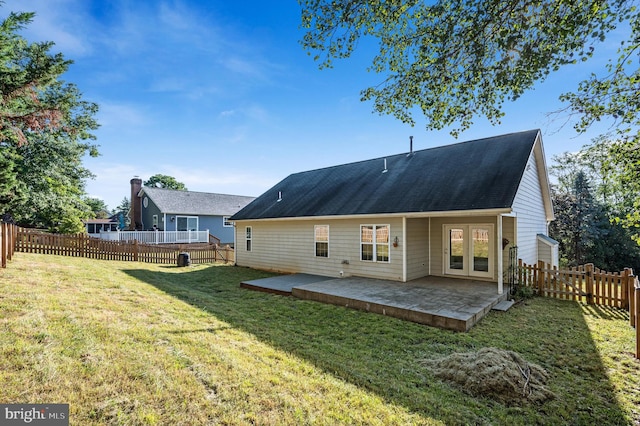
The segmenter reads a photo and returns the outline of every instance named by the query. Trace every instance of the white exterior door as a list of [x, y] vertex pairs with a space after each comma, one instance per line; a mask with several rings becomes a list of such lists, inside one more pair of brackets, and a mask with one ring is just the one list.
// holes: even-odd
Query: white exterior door
[[477, 225], [444, 225], [444, 270], [445, 274], [473, 277], [482, 277], [493, 278], [495, 258], [494, 253], [494, 226], [491, 224], [481, 224]]

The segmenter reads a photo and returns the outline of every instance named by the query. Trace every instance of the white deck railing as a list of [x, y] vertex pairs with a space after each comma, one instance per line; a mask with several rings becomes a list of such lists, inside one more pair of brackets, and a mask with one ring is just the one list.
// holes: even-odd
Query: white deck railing
[[188, 243], [209, 243], [209, 230], [203, 231], [127, 231], [101, 232], [99, 235], [101, 239], [116, 241], [132, 241], [136, 240], [141, 243], [152, 244]]

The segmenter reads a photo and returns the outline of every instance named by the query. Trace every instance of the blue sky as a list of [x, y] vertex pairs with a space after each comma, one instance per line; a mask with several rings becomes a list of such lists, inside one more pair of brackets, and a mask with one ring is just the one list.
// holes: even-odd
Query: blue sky
[[1, 18], [11, 11], [35, 11], [37, 17], [22, 34], [31, 41], [55, 41], [54, 50], [75, 61], [63, 78], [77, 85], [86, 100], [100, 104], [100, 129], [95, 132], [101, 157], [85, 159], [84, 165], [97, 176], [86, 184], [88, 194], [104, 200], [111, 209], [130, 193], [129, 181], [135, 174], [145, 180], [155, 174], [171, 175], [191, 190], [257, 196], [291, 173], [405, 152], [413, 135], [415, 150], [510, 132], [541, 128], [548, 164], [554, 154], [577, 150], [607, 128], [602, 125], [579, 137], [559, 120], [551, 121], [546, 114], [560, 108], [558, 94], [571, 90], [593, 70], [601, 70], [606, 58], [613, 55], [618, 44], [614, 39], [598, 46], [598, 56], [586, 63], [562, 69], [505, 109], [507, 114], [499, 126], [492, 126], [482, 117], [456, 140], [447, 131], [427, 132], [420, 115], [414, 128], [373, 112], [371, 103], [360, 102], [360, 90], [383, 81], [384, 76], [366, 72], [376, 46], [365, 42], [351, 58], [337, 62], [334, 68], [321, 71], [300, 45], [300, 8], [295, 0], [258, 1], [168, 0], [6, 0], [0, 11]]

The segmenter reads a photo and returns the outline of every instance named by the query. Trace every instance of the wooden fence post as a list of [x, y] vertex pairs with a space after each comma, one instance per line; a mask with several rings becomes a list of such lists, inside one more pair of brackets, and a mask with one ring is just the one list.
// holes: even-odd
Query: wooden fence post
[[622, 275], [621, 282], [621, 289], [620, 287], [621, 292], [620, 297], [621, 295], [621, 303], [620, 308], [627, 310], [629, 309], [629, 291], [628, 289], [631, 283], [629, 278], [633, 273], [630, 268], [625, 268]]
[[594, 265], [591, 263], [585, 265], [586, 288], [587, 298], [587, 304], [594, 304], [594, 278], [593, 280]]
[[7, 231], [8, 229], [5, 223], [0, 222], [0, 268], [6, 268], [7, 258]]
[[134, 259], [132, 260], [137, 261], [138, 261], [138, 239], [134, 240], [134, 251], [133, 255]]
[[543, 261], [539, 261], [538, 260], [536, 272], [537, 270], [537, 281], [536, 279], [537, 293], [540, 295], [546, 295], [546, 294], [542, 292], [545, 287], [544, 285], [545, 281], [544, 272], [543, 273], [544, 267], [545, 265]]
[[636, 307], [635, 298], [635, 285], [636, 277], [633, 275], [629, 275], [627, 283], [627, 291], [629, 302], [629, 307], [628, 305], [629, 313], [629, 318], [630, 326], [635, 327], [635, 316], [637, 311]]
[[636, 343], [636, 358], [640, 360], [640, 287], [635, 287], [635, 315]]

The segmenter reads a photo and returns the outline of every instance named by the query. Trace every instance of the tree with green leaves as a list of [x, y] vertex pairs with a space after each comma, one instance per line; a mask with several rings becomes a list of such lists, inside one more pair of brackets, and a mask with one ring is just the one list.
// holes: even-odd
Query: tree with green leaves
[[578, 171], [573, 180], [573, 187], [570, 192], [554, 193], [556, 220], [550, 225], [550, 235], [560, 242], [560, 250], [570, 267], [594, 261], [594, 246], [603, 233], [603, 227], [606, 223], [606, 218], [600, 204], [594, 200], [589, 181], [584, 173]]
[[148, 179], [150, 180], [144, 181], [143, 185], [149, 187], [163, 188], [167, 189], [182, 190], [186, 191], [187, 187], [181, 182], [177, 181], [174, 177], [162, 174], [155, 174]]
[[[414, 114], [418, 111], [427, 119], [426, 130], [450, 128], [454, 136], [469, 128], [477, 116], [485, 117], [496, 126], [504, 115], [503, 103], [517, 99], [553, 72], [568, 65], [585, 62], [597, 52], [597, 48], [607, 48], [606, 37], [615, 30], [628, 35], [614, 57], [610, 58], [605, 73], [594, 73], [571, 92], [558, 95], [567, 105], [560, 113], [576, 118], [575, 131], [584, 132], [595, 122], [606, 120], [612, 124], [614, 143], [604, 159], [607, 171], [621, 170], [625, 184], [640, 190], [640, 73], [638, 66], [640, 47], [640, 11], [635, 0], [529, 0], [519, 1], [497, 0], [299, 0], [302, 11], [302, 26], [306, 31], [301, 42], [322, 68], [331, 67], [334, 59], [348, 58], [361, 40], [373, 39], [379, 42], [379, 52], [373, 57], [369, 70], [382, 75], [380, 83], [361, 92], [362, 101], [372, 101], [377, 113], [392, 115], [406, 123], [415, 124]], [[640, 226], [640, 199], [636, 199], [634, 212], [622, 218], [630, 228]]]
[[85, 180], [93, 176], [82, 164], [82, 157], [86, 154], [97, 156], [97, 147], [89, 141], [95, 137], [90, 133], [99, 127], [93, 117], [97, 111], [97, 105], [83, 100], [81, 94], [75, 85], [64, 82], [61, 77], [71, 63], [61, 53], [51, 54], [52, 42], [30, 43], [17, 33], [33, 20], [34, 13], [10, 13], [0, 24], [0, 213], [11, 216], [17, 223], [27, 226], [44, 227], [57, 232], [80, 232], [84, 229], [81, 220], [91, 214], [91, 208], [83, 201]]
[[108, 207], [105, 202], [101, 199], [94, 197], [83, 197], [83, 202], [89, 206], [94, 217], [98, 219], [106, 219], [112, 215], [109, 211]]
[[549, 170], [557, 179], [552, 195], [556, 219], [550, 226], [550, 235], [560, 242], [560, 253], [564, 263], [574, 265], [591, 261], [599, 268], [614, 271], [619, 271], [626, 267], [640, 268], [640, 246], [632, 240], [633, 232], [616, 218], [623, 217], [633, 211], [633, 202], [638, 194], [622, 184], [615, 170], [607, 172], [602, 169], [606, 166], [606, 156], [611, 142], [604, 138], [598, 138], [578, 152], [572, 153], [567, 152], [554, 158], [555, 165]]

